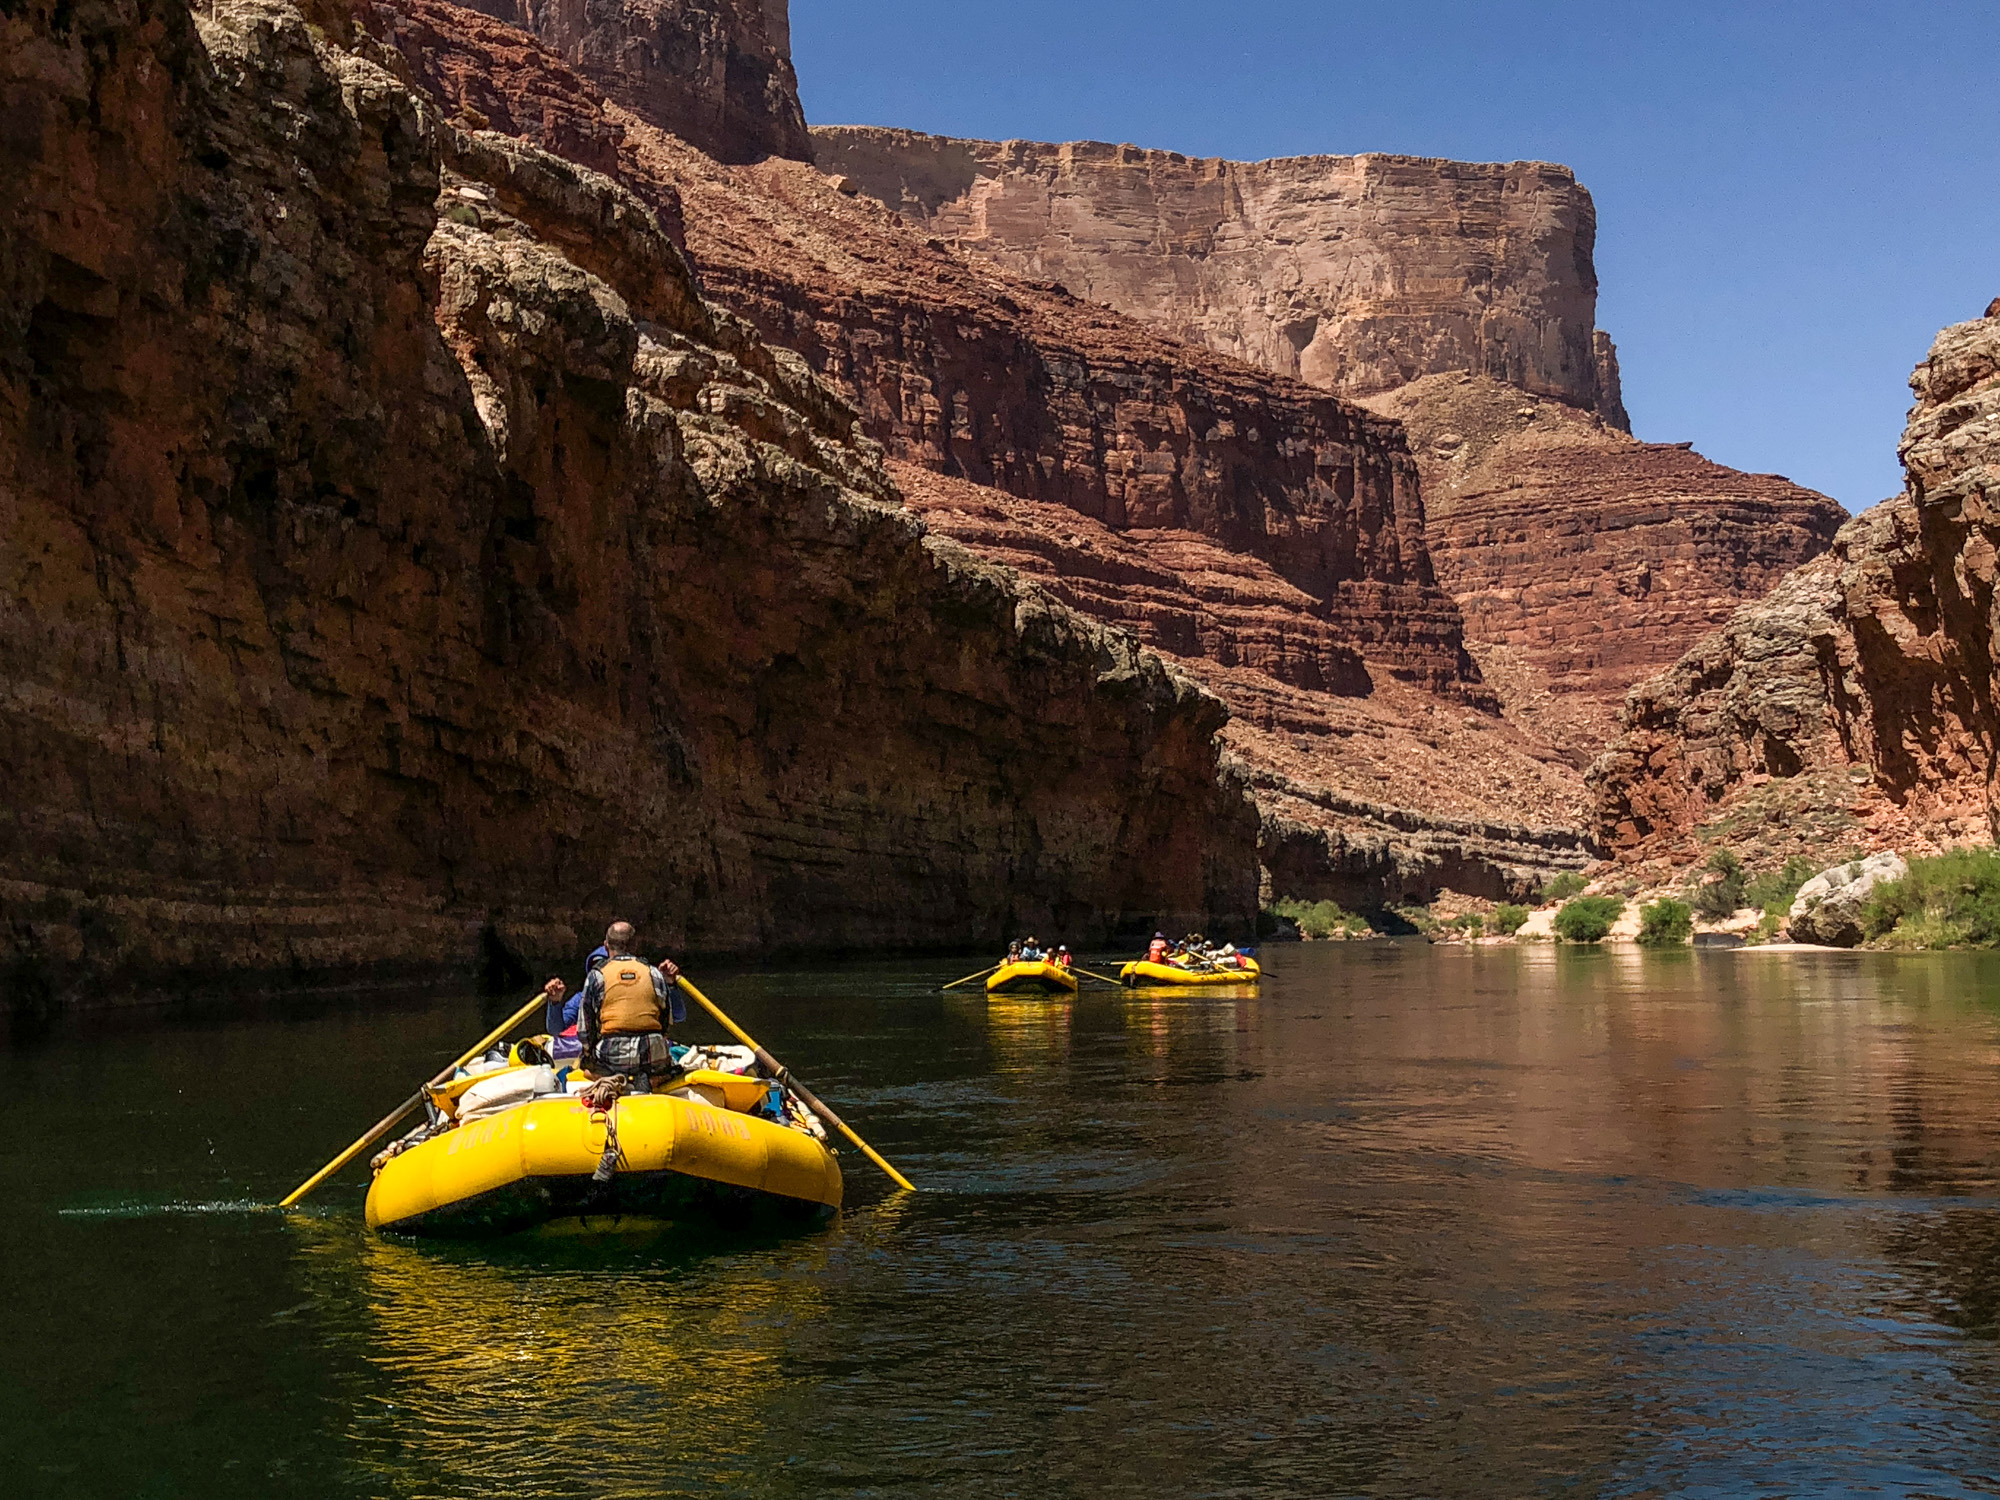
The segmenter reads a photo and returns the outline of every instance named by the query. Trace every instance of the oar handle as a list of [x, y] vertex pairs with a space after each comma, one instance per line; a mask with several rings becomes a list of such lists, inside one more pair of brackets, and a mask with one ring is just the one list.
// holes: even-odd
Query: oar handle
[[676, 977], [676, 984], [740, 1042], [751, 1050], [759, 1066], [781, 1081], [824, 1122], [841, 1133], [900, 1187], [914, 1191], [913, 1185], [894, 1167], [883, 1158], [829, 1108], [684, 976]]
[[[397, 1125], [424, 1101], [426, 1090], [420, 1089], [340, 1154], [297, 1188], [280, 1203], [281, 1208], [291, 1207]], [[527, 1004], [436, 1075], [428, 1086], [435, 1087], [449, 1081], [456, 1069], [485, 1051], [545, 1002], [545, 994], [538, 992]]]

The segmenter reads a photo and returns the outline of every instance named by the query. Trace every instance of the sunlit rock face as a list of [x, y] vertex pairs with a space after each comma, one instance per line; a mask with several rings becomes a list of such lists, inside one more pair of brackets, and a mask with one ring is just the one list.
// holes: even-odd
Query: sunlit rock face
[[1910, 381], [1916, 398], [1899, 450], [1906, 472], [1906, 492], [1847, 523], [1828, 554], [1796, 570], [1667, 671], [1635, 688], [1624, 714], [1625, 732], [1590, 773], [1603, 837], [1628, 860], [1690, 847], [1704, 828], [1720, 827], [1750, 801], [1775, 804], [1779, 787], [1800, 789], [1782, 819], [1856, 847], [1918, 850], [1991, 837], [1995, 718], [1995, 553], [2000, 530], [2000, 301], [1983, 318], [1944, 330]]
[[[1220, 770], [1221, 704], [1159, 658], [963, 548], [923, 534], [850, 408], [805, 365], [703, 295], [658, 211], [609, 177], [497, 132], [454, 127], [382, 42], [274, 0], [219, 0], [196, 20], [172, 0], [129, 0], [87, 12], [27, 3], [0, 24], [0, 518], [0, 762], [11, 790], [0, 819], [8, 983], [114, 998], [150, 987], [468, 968], [484, 955], [559, 955], [621, 915], [663, 947], [745, 951], [991, 940], [1024, 924], [1087, 941], [1125, 923], [1247, 924], [1256, 898], [1254, 809]], [[555, 106], [581, 86], [557, 77], [541, 97]]]
[[[1434, 578], [1414, 463], [1398, 424], [1323, 391], [1167, 337], [1129, 317], [957, 251], [840, 178], [788, 160], [724, 164], [613, 105], [578, 107], [596, 88], [521, 31], [433, 0], [376, 5], [376, 24], [449, 115], [469, 110], [546, 145], [615, 130], [617, 176], [662, 215], [685, 219], [685, 242], [707, 294], [752, 322], [769, 342], [797, 350], [861, 415], [864, 430], [888, 449], [899, 486], [929, 527], [1030, 576], [1063, 601], [1171, 656], [1232, 708], [1224, 734], [1265, 814], [1266, 846], [1299, 888], [1338, 890], [1343, 899], [1400, 899], [1454, 879], [1506, 891], [1583, 860], [1581, 773], [1561, 754], [1495, 715], [1495, 701], [1467, 652], [1459, 612]], [[1293, 826], [1336, 832], [1341, 847], [1291, 837]]]
[[1343, 394], [1367, 395], [1447, 370], [1479, 373], [1596, 413], [1617, 429], [1627, 428], [1613, 346], [1596, 327], [1595, 206], [1567, 167], [1537, 162], [1482, 164], [1382, 155], [1298, 157], [1243, 163], [1107, 144], [961, 140], [873, 126], [815, 128], [815, 160], [941, 237], [1023, 275], [1053, 281], [1186, 340]]
[[470, 7], [530, 31], [616, 101], [642, 119], [693, 144], [719, 160], [744, 163], [772, 155], [810, 161], [812, 151], [791, 62], [788, 0], [473, 0]]
[[1616, 735], [1619, 707], [1632, 684], [1673, 663], [1746, 601], [1761, 597], [1789, 571], [1825, 551], [1848, 515], [1838, 504], [1779, 475], [1743, 473], [1708, 460], [1686, 444], [1642, 443], [1591, 413], [1477, 375], [1451, 374], [1426, 377], [1365, 404], [1403, 423], [1422, 478], [1429, 547], [1440, 581], [1460, 606], [1469, 647], [1509, 712], [1557, 744], [1581, 769]]
[[1611, 340], [1595, 327], [1594, 206], [1568, 169], [1544, 163], [1477, 164], [1371, 155], [1232, 163], [1122, 146], [959, 140], [898, 130], [841, 126], [815, 130], [818, 165], [974, 259], [1048, 281], [1184, 340], [1348, 396], [1404, 425], [1421, 480], [1430, 563], [1462, 613], [1466, 648], [1508, 713], [1580, 771], [1614, 734], [1622, 695], [1827, 545], [1846, 514], [1833, 502], [1779, 476], [1744, 474], [1707, 461], [1684, 444], [1644, 444], [1630, 437]]

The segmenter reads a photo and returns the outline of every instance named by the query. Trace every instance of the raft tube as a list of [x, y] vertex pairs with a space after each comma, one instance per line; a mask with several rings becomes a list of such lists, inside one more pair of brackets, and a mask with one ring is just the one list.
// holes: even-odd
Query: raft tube
[[685, 1208], [709, 1206], [731, 1219], [762, 1208], [784, 1218], [807, 1218], [839, 1209], [843, 1175], [828, 1145], [802, 1130], [696, 1099], [638, 1093], [621, 1098], [612, 1108], [620, 1153], [610, 1184], [592, 1181], [606, 1146], [606, 1118], [570, 1096], [548, 1096], [460, 1124], [389, 1159], [375, 1176], [365, 1204], [369, 1228], [414, 1235], [460, 1236], [506, 1233], [556, 1218], [640, 1215], [671, 1217]]
[[1254, 985], [1260, 979], [1261, 971], [1255, 959], [1239, 958], [1243, 967], [1208, 970], [1195, 970], [1143, 960], [1128, 962], [1121, 968], [1119, 977], [1124, 984], [1133, 987], [1160, 986], [1181, 986]]
[[986, 982], [987, 993], [1035, 991], [1050, 993], [1077, 993], [1078, 981], [1073, 971], [1050, 961], [1034, 961], [1003, 964]]

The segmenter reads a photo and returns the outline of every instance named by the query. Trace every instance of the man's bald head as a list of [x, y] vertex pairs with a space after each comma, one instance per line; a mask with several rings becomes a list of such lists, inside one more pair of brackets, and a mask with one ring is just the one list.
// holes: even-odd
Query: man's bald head
[[608, 927], [605, 934], [605, 946], [614, 954], [625, 954], [629, 952], [635, 940], [635, 929], [631, 923], [619, 920]]

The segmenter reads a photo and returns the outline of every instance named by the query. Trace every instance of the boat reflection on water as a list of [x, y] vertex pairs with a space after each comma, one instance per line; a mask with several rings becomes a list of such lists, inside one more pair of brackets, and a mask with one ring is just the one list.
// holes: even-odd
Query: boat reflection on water
[[1183, 1056], [1215, 1066], [1233, 1061], [1238, 1032], [1253, 1028], [1259, 1000], [1256, 988], [1231, 986], [1182, 991], [1160, 989], [1125, 991], [1120, 1010], [1124, 1030], [1136, 1054], [1163, 1060]]
[[[569, 1493], [586, 1474], [592, 1493], [654, 1494], [685, 1484], [728, 1489], [752, 1481], [753, 1456], [763, 1451], [775, 1408], [807, 1393], [813, 1380], [787, 1364], [787, 1344], [809, 1336], [827, 1316], [827, 1293], [819, 1279], [841, 1227], [756, 1238], [629, 1218], [614, 1225], [570, 1221], [484, 1244], [410, 1244], [359, 1233], [341, 1221], [300, 1221], [311, 1281], [358, 1312], [348, 1331], [354, 1354], [377, 1372], [348, 1429], [355, 1464], [380, 1476], [386, 1493], [403, 1493], [417, 1474], [443, 1481], [448, 1491], [500, 1496]], [[893, 1231], [884, 1221], [867, 1225], [866, 1239]]]
[[1077, 997], [1066, 994], [1043, 997], [1018, 997], [995, 993], [985, 998], [988, 1033], [999, 1073], [1005, 1075], [1042, 1071], [1065, 1062], [1070, 1055], [1073, 1012]]

